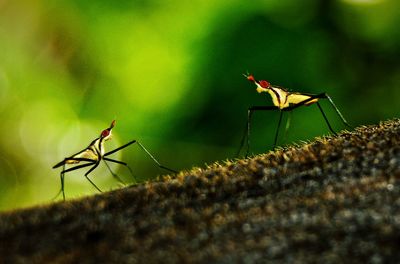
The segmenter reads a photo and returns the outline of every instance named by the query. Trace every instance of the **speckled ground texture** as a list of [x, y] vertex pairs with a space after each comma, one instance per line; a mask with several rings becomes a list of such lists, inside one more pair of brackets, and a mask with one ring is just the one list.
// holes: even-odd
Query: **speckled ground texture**
[[21, 263], [189, 263], [261, 263], [304, 262], [337, 263], [345, 262], [374, 263], [400, 262], [400, 120], [396, 119], [376, 125], [360, 127], [351, 132], [343, 131], [336, 137], [320, 138], [306, 144], [290, 147], [244, 160], [225, 162], [221, 165], [216, 164], [204, 169], [196, 169], [163, 179], [77, 200], [4, 213], [0, 214], [0, 262]]

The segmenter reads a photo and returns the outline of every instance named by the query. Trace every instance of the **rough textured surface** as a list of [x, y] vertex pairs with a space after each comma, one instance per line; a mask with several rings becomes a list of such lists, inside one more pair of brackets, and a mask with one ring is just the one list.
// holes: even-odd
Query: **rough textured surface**
[[207, 262], [229, 263], [241, 261], [245, 263], [264, 262], [313, 262], [338, 263], [343, 261], [380, 263], [400, 261], [400, 120], [396, 119], [375, 126], [361, 127], [352, 132], [343, 132], [337, 137], [322, 138], [297, 147], [291, 147], [248, 159], [214, 165], [207, 169], [194, 169], [176, 176], [74, 201], [0, 214], [0, 259], [6, 262], [81, 262], [131, 263], [138, 262], [154, 263]]

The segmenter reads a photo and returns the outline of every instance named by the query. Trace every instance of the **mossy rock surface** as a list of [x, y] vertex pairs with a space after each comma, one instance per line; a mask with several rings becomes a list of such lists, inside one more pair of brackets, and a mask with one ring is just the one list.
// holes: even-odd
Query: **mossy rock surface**
[[9, 263], [72, 263], [216, 263], [313, 262], [330, 263], [353, 262], [400, 262], [400, 119], [395, 119], [376, 125], [360, 127], [351, 132], [345, 131], [334, 137], [320, 138], [306, 144], [290, 147], [247, 159], [226, 162], [222, 165], [216, 164], [204, 169], [198, 168], [159, 180], [125, 188], [81, 199], [58, 203], [0, 214], [0, 262]]

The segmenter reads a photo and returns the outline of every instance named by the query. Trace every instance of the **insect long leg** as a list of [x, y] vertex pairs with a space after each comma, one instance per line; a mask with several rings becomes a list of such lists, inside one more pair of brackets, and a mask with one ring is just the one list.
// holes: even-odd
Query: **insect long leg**
[[60, 177], [61, 185], [60, 191], [57, 194], [52, 200], [56, 199], [59, 195], [61, 192], [63, 196], [63, 200], [65, 201], [65, 193], [64, 188], [65, 184], [64, 183], [65, 173], [79, 169], [93, 165], [95, 163], [94, 161], [89, 159], [85, 159], [85, 161], [86, 161], [90, 160], [91, 162], [89, 163], [76, 166], [73, 167], [68, 169], [65, 169], [65, 164], [63, 164], [63, 169], [60, 173]]
[[[65, 202], [65, 198], [64, 185], [64, 179], [65, 173], [63, 172], [60, 173], [61, 183], [61, 190], [63, 195], [63, 199]], [[65, 170], [65, 163], [63, 166], [63, 170]]]
[[65, 169], [65, 165], [64, 164], [63, 171], [60, 172], [63, 173], [64, 173], [76, 170], [82, 168], [90, 166], [96, 163], [97, 162], [92, 161], [92, 162], [76, 166], [72, 167], [68, 169]]
[[[99, 161], [92, 160], [88, 159], [92, 162], [80, 165], [68, 169], [62, 169], [64, 170], [60, 173], [64, 174], [67, 172], [73, 171], [78, 169], [94, 165], [88, 172], [86, 172], [84, 176], [88, 179], [88, 180], [98, 191], [102, 192], [88, 177], [87, 175], [92, 171], [99, 165]], [[62, 176], [62, 187], [63, 195], [65, 198], [64, 193], [64, 176]], [[65, 164], [64, 167], [65, 168]]]
[[[103, 155], [103, 159], [104, 159], [108, 160], [105, 158], [104, 157], [112, 154], [122, 149], [127, 147], [132, 144], [137, 143], [142, 150], [156, 163], [159, 167], [174, 173], [177, 173], [177, 171], [173, 170], [162, 165], [158, 162], [158, 161], [141, 143], [136, 140], [132, 140], [126, 144], [113, 150], [108, 152]], [[114, 162], [116, 161], [114, 160], [113, 160]], [[130, 169], [129, 166], [128, 168]], [[110, 159], [109, 161], [111, 161]], [[133, 173], [132, 174], [133, 176]]]
[[[66, 170], [63, 170], [61, 173], [63, 174], [62, 181], [62, 191], [64, 200], [65, 202], [64, 184], [64, 175], [67, 171], [68, 172], [82, 168], [86, 167], [91, 166], [94, 164], [95, 164], [86, 174], [85, 172], [85, 176], [89, 181], [97, 189], [101, 192], [101, 191], [87, 176], [87, 174], [91, 171], [96, 167], [97, 167], [98, 163], [99, 162], [94, 163], [93, 161], [90, 163], [84, 164], [73, 167]], [[64, 166], [65, 168], [65, 165]]]
[[[53, 200], [54, 200], [61, 194], [59, 193], [63, 193], [63, 198], [65, 202], [64, 186], [64, 173], [61, 172], [60, 175], [61, 187], [59, 191], [52, 199]], [[65, 170], [65, 165], [64, 163], [63, 170]]]
[[350, 128], [352, 128], [341, 113], [329, 95], [325, 93], [325, 95], [328, 100], [334, 109], [341, 119], [344, 124]]
[[241, 142], [240, 147], [237, 153], [237, 157], [239, 155], [242, 148], [246, 139], [247, 139], [246, 144], [246, 152], [245, 157], [247, 157], [250, 149], [250, 144], [251, 124], [251, 120], [253, 112], [258, 111], [264, 111], [275, 110], [279, 110], [277, 107], [273, 106], [253, 106], [249, 108], [248, 109], [248, 113], [246, 126]]
[[235, 155], [237, 157], [239, 156], [241, 149], [242, 149], [247, 136], [248, 126], [247, 122], [244, 130], [243, 135], [241, 139], [239, 148]]
[[256, 110], [254, 109], [250, 109], [248, 110], [247, 127], [247, 137], [246, 144], [247, 142], [246, 148], [246, 152], [245, 157], [247, 157], [249, 152], [250, 146], [250, 141], [251, 125], [251, 120], [253, 113]]
[[90, 181], [90, 178], [86, 175], [85, 174], [86, 179], [100, 192], [102, 192], [96, 185], [91, 179]]
[[155, 158], [139, 141], [136, 141], [140, 148], [156, 163], [159, 167], [174, 173], [177, 173], [177, 171], [166, 167], [160, 164], [158, 160], [156, 159]]
[[92, 168], [89, 168], [91, 169], [84, 174], [84, 175], [89, 182], [100, 192], [102, 192], [94, 183], [88, 176], [88, 174], [89, 174], [99, 165], [100, 161], [97, 161]]
[[278, 137], [279, 131], [279, 130], [281, 123], [283, 112], [284, 111], [280, 111], [280, 116], [279, 118], [277, 130], [276, 130], [274, 142], [273, 149], [275, 149]]
[[128, 147], [128, 146], [137, 142], [136, 140], [133, 140], [115, 149], [104, 154], [103, 157], [106, 156], [110, 155], [124, 148]]
[[[320, 93], [322, 94], [313, 95], [309, 97], [309, 98], [294, 105], [283, 109], [285, 111], [290, 111], [294, 109], [304, 105], [314, 99], [328, 99], [328, 100], [339, 116], [342, 121], [346, 126], [351, 127], [344, 118], [343, 116], [332, 100], [327, 93]], [[331, 132], [336, 135], [336, 133], [332, 128], [322, 108], [318, 102], [317, 101], [317, 105], [323, 116], [325, 121], [327, 124]]]
[[322, 108], [319, 103], [318, 101], [317, 103], [316, 103], [324, 118], [331, 132], [335, 135], [337, 135], [337, 134], [333, 129], [330, 124]]
[[[327, 93], [321, 93], [319, 94], [310, 96], [309, 98], [294, 105], [283, 109], [285, 111], [290, 111], [301, 106], [302, 106], [311, 101], [314, 99], [328, 99], [328, 100], [342, 121], [345, 125], [351, 128], [351, 127], [334, 103], [333, 101]], [[325, 114], [323, 114], [325, 118], [326, 118]]]
[[120, 164], [126, 166], [130, 172], [136, 183], [137, 181], [137, 180], [133, 173], [132, 169], [127, 165], [127, 163], [120, 161], [105, 157], [103, 157], [103, 159], [110, 171], [113, 176], [119, 181], [124, 184], [126, 184], [115, 174], [114, 174], [106, 161], [108, 161]]
[[289, 111], [288, 114], [287, 120], [286, 122], [284, 134], [283, 139], [283, 141], [285, 141], [290, 125], [291, 121], [292, 111]]
[[106, 165], [106, 166], [114, 178], [118, 180], [116, 181], [119, 181], [121, 184], [126, 185], [124, 181], [116, 174], [113, 172], [107, 162], [104, 160], [104, 162]]

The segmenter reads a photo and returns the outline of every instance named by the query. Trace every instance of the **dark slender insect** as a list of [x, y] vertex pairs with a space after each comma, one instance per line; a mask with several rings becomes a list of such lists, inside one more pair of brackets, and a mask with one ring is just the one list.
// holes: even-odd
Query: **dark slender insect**
[[[275, 136], [273, 148], [276, 147], [278, 136], [283, 114], [285, 111], [290, 113], [293, 110], [301, 106], [308, 106], [313, 104], [317, 105], [330, 131], [336, 135], [336, 134], [329, 122], [319, 102], [320, 99], [327, 99], [345, 125], [351, 128], [351, 127], [345, 119], [328, 94], [324, 92], [319, 94], [311, 94], [307, 93], [291, 92], [282, 87], [272, 85], [267, 81], [263, 80], [259, 81], [255, 80], [254, 76], [250, 74], [244, 74], [245, 77], [256, 85], [256, 91], [259, 93], [266, 92], [272, 97], [273, 106], [253, 106], [248, 109], [247, 121], [244, 134], [241, 141], [237, 156], [238, 156], [242, 148], [247, 137], [246, 146], [246, 156], [247, 158], [250, 148], [251, 117], [254, 111], [279, 111], [280, 113], [278, 124]], [[290, 119], [289, 117], [286, 129], [289, 127]]]
[[[79, 169], [87, 167], [92, 166], [84, 175], [89, 182], [100, 192], [102, 192], [96, 185], [88, 176], [100, 163], [102, 159], [114, 178], [116, 178], [119, 182], [124, 183], [111, 169], [106, 161], [107, 161], [123, 165], [127, 167], [134, 178], [133, 172], [130, 167], [125, 162], [109, 158], [108, 156], [129, 146], [135, 143], [161, 168], [177, 174], [177, 171], [168, 168], [160, 164], [148, 150], [137, 140], [133, 140], [109, 152], [105, 152], [104, 142], [111, 139], [112, 135], [111, 131], [115, 125], [115, 120], [113, 120], [109, 128], [102, 131], [99, 137], [92, 141], [88, 147], [77, 153], [66, 158], [62, 161], [53, 166], [53, 169], [63, 166], [61, 173], [60, 171], [61, 188], [55, 198], [61, 193], [63, 194], [63, 198], [65, 201], [64, 182], [64, 177], [65, 173], [73, 171]], [[66, 164], [76, 164], [81, 162], [85, 162], [84, 164], [78, 165], [67, 169], [65, 168]]]

